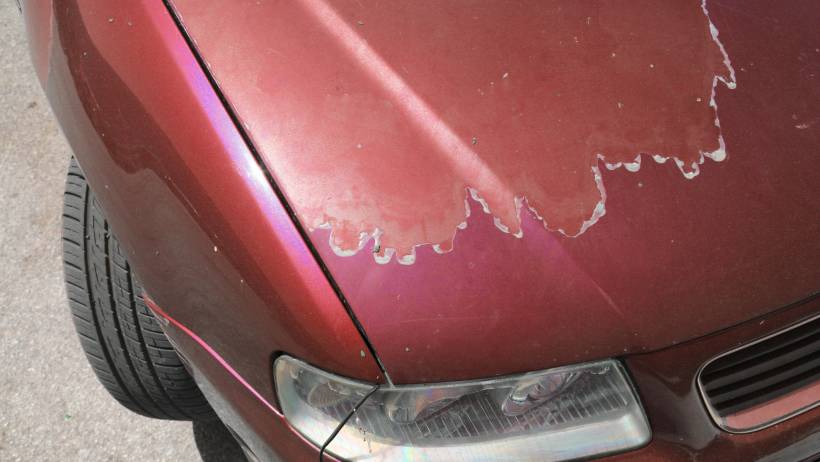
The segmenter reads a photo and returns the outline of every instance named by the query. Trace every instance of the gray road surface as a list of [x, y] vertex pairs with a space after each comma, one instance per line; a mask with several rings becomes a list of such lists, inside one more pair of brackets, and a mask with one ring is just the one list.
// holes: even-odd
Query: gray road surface
[[[191, 423], [159, 421], [138, 416], [120, 407], [96, 380], [81, 351], [65, 301], [61, 262], [60, 223], [63, 183], [70, 151], [54, 120], [34, 74], [27, 51], [22, 20], [13, 0], [0, 0], [0, 171], [0, 208], [4, 216], [0, 220], [0, 461], [193, 461], [201, 459], [196, 447]], [[196, 429], [211, 445], [202, 455], [207, 460], [224, 460], [224, 446], [214, 434], [220, 430], [215, 427], [201, 426]]]

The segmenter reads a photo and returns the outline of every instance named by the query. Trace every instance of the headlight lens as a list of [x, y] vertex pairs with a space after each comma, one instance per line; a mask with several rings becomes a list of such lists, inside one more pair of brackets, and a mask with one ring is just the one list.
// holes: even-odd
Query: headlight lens
[[[357, 460], [411, 460], [446, 461], [469, 460], [566, 460], [620, 451], [640, 446], [649, 441], [650, 432], [645, 416], [620, 363], [607, 360], [492, 380], [381, 388], [371, 395], [356, 412], [327, 448], [329, 452], [344, 459]], [[316, 445], [320, 447], [360, 400], [372, 389], [373, 385], [333, 375], [288, 356], [280, 356], [274, 366], [278, 397], [285, 416], [293, 427]]]

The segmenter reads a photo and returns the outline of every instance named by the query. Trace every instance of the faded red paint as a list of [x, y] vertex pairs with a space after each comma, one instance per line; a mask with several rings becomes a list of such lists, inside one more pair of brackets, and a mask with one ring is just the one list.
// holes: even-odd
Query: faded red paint
[[[403, 2], [301, 0], [293, 2], [238, 2], [230, 8], [214, 8], [208, 2], [177, 1], [184, 22], [215, 25], [206, 36], [193, 35], [246, 125], [265, 159], [304, 223], [310, 228], [332, 227], [331, 243], [341, 256], [357, 251], [369, 235], [375, 237], [376, 260], [387, 261], [393, 248], [403, 262], [413, 262], [414, 246], [433, 243], [439, 251], [450, 250], [457, 227], [465, 224], [465, 202], [469, 187], [495, 217], [498, 228], [520, 234], [520, 208], [527, 205], [548, 229], [576, 236], [603, 215], [605, 195], [598, 169], [600, 155], [610, 167], [633, 162], [640, 153], [676, 158], [683, 173], [693, 177], [705, 154], [719, 160], [725, 156], [711, 96], [717, 77], [733, 85], [733, 75], [700, 0], [672, 2], [640, 1], [577, 2], [573, 1]], [[266, 50], [252, 59], [232, 60], [238, 50], [257, 48], [263, 42]]]
[[[326, 245], [319, 250], [396, 383], [485, 378], [623, 354], [653, 428], [653, 441], [643, 449], [607, 457], [608, 461], [806, 460], [815, 455], [820, 427], [819, 408], [758, 432], [740, 436], [718, 430], [707, 413], [695, 384], [698, 367], [717, 355], [818, 314], [818, 296], [787, 307], [783, 305], [815, 293], [820, 276], [817, 149], [820, 60], [820, 2], [797, 0], [774, 9], [768, 0], [709, 2], [711, 16], [723, 33], [741, 83], [733, 93], [718, 89], [724, 137], [735, 153], [731, 163], [711, 165], [697, 181], [688, 182], [669, 166], [650, 163], [634, 175], [621, 170], [606, 175], [610, 216], [577, 240], [544, 231], [536, 220], [524, 213], [525, 239], [513, 239], [495, 231], [490, 216], [476, 213], [455, 244], [459, 251], [436, 257], [428, 246], [420, 249], [416, 266], [374, 265], [368, 254], [336, 259]], [[258, 400], [276, 401], [270, 370], [272, 355], [281, 350], [341, 375], [373, 382], [379, 373], [359, 335], [218, 99], [169, 16], [157, 3], [126, 0], [56, 1], [48, 97], [55, 113], [147, 290], [180, 323], [167, 325], [169, 336], [223, 400], [248, 426], [233, 426], [247, 443], [256, 438], [268, 449], [256, 454], [290, 460], [316, 460], [318, 449], [298, 437], [281, 416]], [[208, 58], [220, 83], [229, 78], [258, 80], [240, 73], [246, 62], [276, 52], [261, 29], [253, 31], [260, 40], [253, 49], [240, 49], [229, 39], [220, 45], [237, 49], [232, 59], [218, 63]], [[194, 28], [200, 42], [225, 38], [226, 28], [245, 29], [252, 21], [227, 24], [218, 15]], [[245, 3], [209, 2], [227, 21], [236, 19], [228, 7]], [[290, 134], [324, 136], [319, 124]], [[230, 367], [226, 368], [197, 338], [208, 344]]]
[[159, 3], [124, 0], [65, 0], [55, 4], [52, 19], [28, 18], [34, 24], [53, 20], [54, 30], [50, 59], [47, 96], [63, 132], [95, 191], [110, 223], [147, 292], [167, 313], [199, 336], [268, 403], [276, 402], [271, 373], [271, 354], [282, 350], [340, 374], [372, 382], [382, 380], [379, 368], [370, 354], [361, 336], [286, 212], [208, 81], [168, 11]]
[[[640, 172], [604, 171], [607, 216], [576, 239], [548, 231], [529, 213], [521, 213], [524, 240], [497, 231], [490, 214], [472, 213], [466, 230], [456, 233], [454, 251], [437, 256], [431, 246], [418, 247], [416, 265], [375, 265], [369, 251], [339, 259], [327, 244], [329, 230], [315, 230], [310, 237], [395, 383], [461, 380], [542, 369], [553, 366], [666, 347], [759, 316], [816, 292], [820, 274], [816, 201], [818, 180], [816, 130], [795, 127], [817, 118], [818, 2], [812, 0], [774, 11], [766, 2], [745, 2], [742, 8], [709, 0], [707, 17], [696, 1], [664, 2], [672, 18], [687, 4], [708, 36], [677, 36], [676, 49], [689, 48], [692, 40], [719, 52], [707, 22], [714, 20], [738, 74], [738, 89], [715, 86], [723, 136], [732, 151], [731, 162], [710, 163], [696, 180], [686, 180], [671, 162], [659, 165], [645, 157]], [[448, 159], [400, 110], [387, 111], [401, 102], [389, 99], [369, 68], [350, 56], [312, 11], [293, 2], [275, 2], [176, 0], [182, 19], [218, 84], [268, 163], [294, 209], [304, 218], [305, 202], [315, 199], [332, 205], [359, 198], [362, 214], [376, 206], [397, 212], [389, 221], [396, 224], [407, 213], [423, 216], [438, 206], [435, 223], [446, 223], [447, 199], [435, 204], [397, 194], [425, 181], [436, 185]], [[392, 38], [368, 38], [371, 49], [434, 49], [455, 60], [441, 36], [479, 34], [444, 14], [456, 4], [427, 5], [439, 15], [432, 19], [426, 9], [397, 21], [396, 4], [370, 8], [367, 17], [353, 21], [356, 32], [382, 22], [395, 26]], [[449, 108], [438, 100], [454, 100], [449, 87], [424, 82], [442, 80], [431, 53], [398, 69], [412, 89], [428, 88], [422, 103], [407, 102], [409, 108], [447, 120], [466, 112], [457, 105]], [[335, 153], [348, 132], [377, 135], [385, 154], [362, 159], [327, 156], [322, 164], [307, 148], [318, 146]], [[391, 181], [363, 174], [381, 169], [391, 172], [403, 158], [389, 146], [416, 145], [416, 158], [436, 161], [435, 169], [423, 160], [399, 169], [407, 178]], [[367, 112], [351, 111], [351, 105], [321, 105], [325, 98], [346, 102], [345, 93], [380, 114], [398, 117], [380, 133], [365, 130], [374, 122]], [[435, 32], [422, 36], [406, 36], [402, 22], [436, 22]], [[338, 182], [338, 178], [355, 178], [346, 188], [318, 199], [310, 194]], [[317, 91], [315, 74], [341, 76]], [[463, 208], [464, 186], [453, 183], [452, 195]], [[343, 76], [356, 79], [357, 87], [336, 89]], [[430, 219], [409, 230], [420, 235], [431, 230]], [[476, 145], [468, 138], [470, 149], [486, 147], [486, 137], [479, 132]], [[464, 75], [484, 70], [478, 62], [465, 64]], [[299, 163], [311, 163], [319, 170], [303, 176]], [[427, 130], [446, 136], [449, 126], [432, 125]], [[665, 90], [675, 95], [684, 91], [675, 81]], [[482, 97], [477, 91], [463, 94], [465, 101]], [[537, 16], [543, 3], [527, 3]], [[631, 92], [647, 91], [639, 80]], [[351, 201], [345, 210], [354, 212], [358, 206]], [[556, 183], [573, 173], [555, 175]], [[539, 35], [525, 37], [540, 44]], [[397, 59], [382, 52], [381, 60]], [[528, 40], [518, 46], [534, 49]], [[388, 79], [396, 90], [403, 85]], [[425, 196], [427, 189], [410, 191]], [[500, 12], [496, 22], [509, 17]]]

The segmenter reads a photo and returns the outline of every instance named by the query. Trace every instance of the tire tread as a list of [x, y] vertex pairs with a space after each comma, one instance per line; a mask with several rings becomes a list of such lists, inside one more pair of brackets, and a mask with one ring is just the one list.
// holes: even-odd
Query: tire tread
[[72, 157], [67, 177], [63, 213], [63, 262], [68, 302], [77, 334], [88, 361], [99, 381], [113, 397], [129, 410], [148, 417], [176, 420], [211, 420], [215, 415], [142, 298], [142, 287], [133, 271], [119, 242], [111, 232], [101, 206], [89, 187], [79, 166]]

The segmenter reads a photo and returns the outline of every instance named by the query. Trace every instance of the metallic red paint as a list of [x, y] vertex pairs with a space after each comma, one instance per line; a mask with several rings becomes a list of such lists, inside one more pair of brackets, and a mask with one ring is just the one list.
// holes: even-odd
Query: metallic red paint
[[271, 372], [272, 355], [284, 351], [331, 370], [370, 381], [381, 381], [381, 374], [364, 341], [254, 159], [164, 5], [158, 2], [84, 0], [54, 2], [54, 26], [47, 94], [63, 130], [150, 296], [181, 322], [197, 332], [264, 398], [275, 403]]
[[698, 460], [711, 461], [735, 460], [739, 461], [774, 460], [801, 461], [820, 453], [820, 410], [815, 409], [763, 430], [746, 434], [733, 434], [722, 431], [714, 424], [702, 400], [697, 384], [697, 375], [701, 366], [716, 356], [759, 338], [764, 337], [815, 316], [820, 312], [820, 297], [816, 297], [760, 319], [751, 320], [734, 328], [656, 352], [631, 356], [626, 359], [627, 366], [632, 374], [653, 430], [653, 446], [674, 447], [681, 456], [677, 460], [691, 460], [692, 455], [697, 455]]
[[[415, 265], [376, 265], [367, 249], [342, 259], [330, 249], [328, 231], [320, 229], [310, 235], [396, 383], [455, 380], [520, 372], [591, 359], [661, 348], [724, 328], [801, 299], [820, 288], [820, 213], [817, 204], [820, 169], [816, 168], [820, 113], [817, 74], [820, 70], [820, 2], [800, 0], [774, 10], [767, 2], [749, 1], [736, 5], [712, 1], [705, 3], [737, 71], [738, 89], [715, 88], [721, 126], [730, 158], [720, 163], [708, 161], [699, 177], [687, 181], [673, 165], [644, 161], [640, 172], [604, 171], [607, 215], [576, 239], [549, 232], [530, 213], [522, 213], [523, 239], [502, 234], [474, 201], [466, 229], [457, 232], [453, 251], [439, 256], [428, 246], [417, 248]], [[366, 8], [366, 2], [274, 2], [232, 1], [219, 4], [197, 0], [173, 0], [186, 27], [297, 212], [310, 208], [319, 193], [349, 199], [369, 195], [389, 203], [406, 187], [441, 189], [436, 179], [450, 153], [423, 138], [412, 117], [395, 112], [405, 103], [369, 76], [385, 66], [350, 58], [347, 40], [370, 47], [381, 60], [401, 71], [411, 89], [421, 93], [435, 116], [457, 126], [477, 110], [491, 119], [479, 125], [483, 131], [508, 124], [509, 114], [499, 107], [487, 115], [473, 107], [482, 95], [457, 91], [447, 79], [470, 82], [494, 69], [514, 68], [526, 74], [526, 55], [498, 55], [487, 38], [502, 40], [508, 30], [532, 28], [528, 17], [498, 10], [498, 18], [471, 29], [469, 13], [519, 2], [416, 2], [394, 2]], [[482, 158], [518, 171], [543, 168], [521, 158], [483, 151], [483, 135], [476, 146]], [[471, 60], [467, 66], [447, 50], [465, 43], [487, 50], [484, 62]], [[511, 94], [510, 105], [538, 107], [539, 82], [525, 79], [531, 91]], [[328, 32], [322, 15], [339, 14], [360, 36]], [[408, 179], [379, 182], [379, 173], [409, 158]], [[355, 134], [377, 143], [382, 157], [353, 149]], [[524, 50], [537, 50], [542, 36], [510, 33]], [[697, 34], [680, 36], [682, 48], [715, 45]], [[674, 11], [686, 6], [704, 21], [699, 1], [668, 4]], [[339, 186], [336, 177], [362, 179], [331, 193], [323, 185]], [[415, 205], [398, 202], [378, 206], [410, 213]], [[314, 158], [325, 159], [304, 175], [293, 174]], [[665, 87], [667, 92], [683, 91], [685, 82], [673, 80]], [[583, 81], [586, 69], [572, 67], [567, 76]], [[512, 149], [528, 147], [518, 137], [503, 140]], [[594, 107], [601, 95], [580, 96], [586, 107]], [[629, 9], [609, 13], [630, 25]], [[559, 171], [546, 179], [562, 185], [568, 174]], [[535, 14], [555, 2], [528, 4]], [[637, 81], [628, 90], [638, 94], [649, 91]], [[419, 217], [431, 211], [419, 209], [417, 226], [433, 226]], [[393, 122], [369, 131], [383, 117]], [[665, 41], [665, 31], [653, 28], [649, 31]], [[456, 194], [464, 194], [463, 184], [456, 184]], [[372, 160], [353, 162], [360, 154]]]
[[[744, 342], [769, 335], [814, 315], [820, 310], [820, 297], [713, 335], [655, 352], [631, 356], [626, 360], [653, 429], [653, 439], [645, 448], [595, 460], [611, 462], [687, 462], [694, 459], [705, 462], [743, 461], [749, 462], [794, 461], [806, 460], [820, 453], [820, 409], [816, 409], [755, 433], [740, 435], [723, 432], [714, 425], [700, 398], [696, 382], [696, 373], [707, 360]], [[211, 402], [215, 403], [221, 415], [227, 415], [228, 423], [257, 454], [279, 457], [285, 460], [315, 460], [319, 451], [288, 426], [282, 415], [265, 407], [219, 363], [219, 359], [209, 352], [209, 347], [198, 340], [196, 334], [177, 322], [170, 320], [165, 330], [194, 366], [195, 376]]]
[[[718, 426], [731, 433], [751, 433], [765, 428], [820, 406], [820, 380], [782, 394], [778, 397], [758, 404], [737, 412], [720, 416], [716, 415], [714, 410], [710, 408], [710, 413]], [[744, 342], [741, 346], [729, 350], [709, 360], [701, 365], [699, 375], [704, 374], [711, 364], [723, 357], [734, 353], [741, 354], [751, 348], [757, 343], [776, 337], [789, 335], [788, 331], [801, 327], [805, 324], [820, 320], [820, 312], [818, 314], [803, 321], [795, 324], [784, 330], [780, 330], [771, 337], [763, 337], [751, 342]], [[699, 376], [698, 387], [702, 395], [706, 395], [704, 388], [704, 383]], [[820, 308], [820, 301], [813, 304]], [[808, 357], [805, 361], [811, 361]]]
[[[519, 236], [521, 212], [536, 216], [549, 229], [571, 237], [582, 233], [604, 215], [606, 194], [598, 171], [601, 157], [611, 169], [626, 163], [630, 169], [640, 167], [639, 153], [651, 153], [646, 159], [674, 157], [684, 175], [695, 175], [705, 156], [721, 161], [725, 156], [711, 96], [718, 81], [734, 87], [733, 73], [700, 0], [660, 3], [649, 0], [611, 0], [603, 2], [532, 0], [383, 2], [376, 0], [300, 0], [288, 2], [231, 1], [219, 7], [196, 0], [175, 0], [179, 13], [242, 120], [249, 125], [259, 151], [304, 224], [310, 228], [332, 227], [331, 243], [340, 254], [361, 251], [363, 234], [377, 238], [372, 254], [380, 261], [389, 261], [393, 252], [401, 263], [411, 263], [416, 246], [433, 245], [442, 252], [452, 249], [453, 235], [465, 219], [465, 196], [478, 197], [503, 231]], [[259, 49], [266, 48], [256, 59], [236, 59], [233, 49]]]
[[[516, 240], [495, 231], [489, 216], [476, 214], [450, 254], [436, 256], [427, 248], [413, 267], [375, 266], [368, 255], [337, 259], [326, 247], [319, 247], [389, 368], [402, 382], [470, 378], [541, 368], [591, 358], [664, 347], [757, 316], [761, 317], [707, 337], [626, 359], [653, 427], [653, 442], [643, 449], [605, 459], [615, 461], [751, 460], [798, 460], [817, 453], [820, 417], [817, 409], [751, 435], [730, 435], [714, 427], [697, 393], [694, 376], [704, 361], [737, 345], [772, 333], [820, 311], [817, 300], [766, 315], [773, 308], [806, 295], [818, 282], [817, 170], [813, 164], [817, 139], [817, 60], [805, 44], [817, 37], [817, 3], [805, 2], [774, 10], [759, 2], [746, 2], [740, 7], [717, 3], [710, 9], [739, 71], [739, 87], [733, 94], [718, 94], [724, 136], [735, 154], [728, 163], [710, 165], [696, 182], [687, 182], [668, 167], [649, 165], [636, 174], [619, 171], [607, 175], [608, 217], [576, 241], [537, 231], [540, 223], [524, 220], [526, 239]], [[190, 363], [214, 406], [259, 454], [294, 460], [315, 460], [318, 451], [299, 437], [276, 410], [263, 404], [276, 402], [270, 372], [272, 356], [283, 350], [340, 375], [380, 382], [380, 372], [361, 337], [262, 172], [162, 3], [121, 0], [54, 0], [53, 17], [25, 7], [34, 56], [48, 56], [48, 71], [37, 65], [54, 111], [150, 296], [167, 312], [166, 332]], [[51, 41], [38, 39], [47, 18], [52, 27]], [[252, 49], [238, 59], [253, 59]]]
[[[167, 336], [186, 359], [192, 374], [198, 385], [223, 422], [237, 434], [243, 443], [259, 458], [264, 461], [286, 460], [290, 461], [317, 460], [319, 451], [296, 431], [291, 429], [283, 415], [274, 408], [257, 392], [246, 384], [217, 352], [194, 332], [171, 317], [152, 302], [150, 306], [158, 318], [165, 321], [163, 329]], [[327, 460], [336, 460], [329, 456]]]

